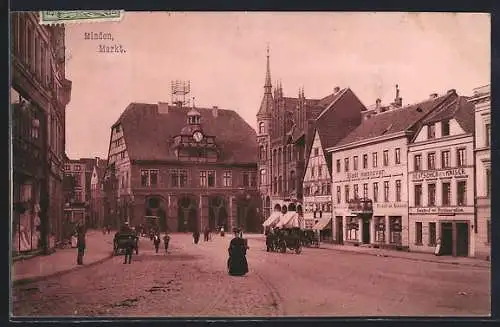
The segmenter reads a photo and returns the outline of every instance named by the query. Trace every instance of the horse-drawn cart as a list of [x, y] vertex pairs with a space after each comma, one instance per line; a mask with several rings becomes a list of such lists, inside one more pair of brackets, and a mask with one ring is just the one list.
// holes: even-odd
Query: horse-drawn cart
[[266, 241], [267, 251], [286, 253], [287, 249], [294, 251], [296, 254], [300, 254], [302, 251], [302, 231], [298, 228], [294, 227], [292, 228], [288, 228], [276, 229], [272, 232], [268, 233], [266, 237]]
[[139, 248], [139, 238], [134, 231], [120, 231], [115, 234], [113, 242], [113, 254], [118, 255], [124, 251], [127, 247], [131, 246], [137, 255], [138, 254]]

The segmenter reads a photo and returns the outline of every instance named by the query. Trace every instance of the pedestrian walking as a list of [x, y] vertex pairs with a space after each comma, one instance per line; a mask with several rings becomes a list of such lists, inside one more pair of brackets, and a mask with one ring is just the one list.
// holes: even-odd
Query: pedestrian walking
[[82, 227], [78, 230], [77, 239], [77, 265], [83, 265], [83, 259], [86, 246], [85, 237], [85, 233]]
[[160, 252], [159, 251], [160, 244], [161, 240], [160, 241], [160, 236], [161, 235], [157, 234], [154, 236], [154, 240], [153, 240], [156, 253]]
[[224, 226], [221, 226], [220, 231], [221, 238], [222, 236], [223, 238], [225, 234], [224, 231]]
[[209, 241], [209, 238], [210, 230], [208, 226], [206, 226], [204, 230], [204, 241], [207, 242]]
[[133, 250], [135, 246], [135, 237], [131, 235], [128, 238], [126, 243], [125, 244], [125, 251], [124, 264], [131, 264], [131, 262]]
[[246, 258], [246, 254], [248, 249], [248, 243], [242, 238], [239, 230], [235, 228], [234, 233], [234, 238], [230, 241], [230, 245], [228, 249], [229, 257], [227, 263], [228, 269], [228, 273], [233, 276], [242, 276], [248, 273], [248, 263]]
[[194, 244], [198, 244], [200, 236], [200, 232], [196, 229], [193, 233], [193, 236]]
[[165, 253], [169, 252], [168, 251], [169, 244], [170, 238], [171, 237], [167, 234], [166, 233], [163, 239], [164, 243]]

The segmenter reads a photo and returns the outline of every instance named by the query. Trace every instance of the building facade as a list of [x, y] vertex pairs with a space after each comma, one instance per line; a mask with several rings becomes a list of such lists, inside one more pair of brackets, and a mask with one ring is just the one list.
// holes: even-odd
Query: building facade
[[92, 209], [92, 177], [95, 165], [101, 160], [98, 158], [82, 158], [73, 160], [69, 159], [65, 162], [64, 183], [65, 197], [64, 212], [65, 216], [64, 223], [66, 237], [74, 231], [75, 224], [84, 224], [90, 228], [95, 227], [91, 219]]
[[411, 142], [408, 149], [408, 165], [409, 177], [408, 182], [409, 204], [410, 250], [415, 251], [434, 253], [439, 242], [441, 255], [474, 256], [474, 234], [473, 230], [475, 213], [474, 206], [474, 108], [465, 97], [457, 97], [453, 103], [431, 114], [422, 121], [422, 125]]
[[105, 174], [107, 195], [115, 190], [114, 196], [116, 201], [107, 197], [109, 214], [114, 214], [117, 224], [126, 221], [133, 225], [145, 223], [145, 216], [158, 216], [160, 230], [185, 232], [203, 229], [208, 226], [212, 229], [223, 226], [227, 231], [237, 226], [246, 231], [260, 231], [261, 218], [258, 210], [261, 205], [257, 189], [257, 149], [255, 132], [235, 111], [217, 108], [185, 108], [181, 102], [171, 105], [166, 103], [152, 104], [131, 103], [112, 127], [107, 169]]
[[306, 170], [303, 181], [304, 199], [303, 210], [305, 229], [313, 229], [316, 224], [321, 220], [326, 221], [323, 227], [324, 231], [321, 236], [325, 239], [332, 239], [332, 230], [331, 221], [333, 212], [332, 207], [331, 186], [332, 182], [329, 162], [326, 158], [318, 130], [316, 128], [311, 151], [307, 162]]
[[[407, 154], [409, 141], [419, 127], [420, 122], [432, 112], [448, 106], [457, 95], [453, 92], [415, 104], [403, 107], [398, 88], [396, 98], [392, 105], [373, 112], [352, 132], [335, 146], [327, 149], [332, 157], [332, 185], [334, 218], [333, 229], [334, 238], [338, 243], [359, 244], [369, 244], [373, 246], [405, 249], [409, 249], [408, 184], [408, 175]], [[354, 207], [362, 200], [372, 203], [370, 209], [367, 213], [360, 214]]]
[[476, 192], [475, 196], [476, 200], [475, 207], [476, 205], [475, 240], [475, 256], [489, 259], [491, 256], [491, 163], [491, 89], [489, 85], [474, 89], [474, 94], [469, 100], [474, 104], [475, 108], [475, 178]]
[[65, 78], [65, 31], [63, 25], [39, 25], [38, 12], [18, 12], [11, 14], [11, 62], [12, 80], [10, 92], [12, 122], [11, 129], [12, 140], [13, 172], [13, 209], [12, 248], [15, 255], [22, 252], [41, 250], [47, 251], [54, 247], [56, 241], [63, 237], [63, 178], [65, 139], [65, 110], [71, 95], [71, 82]]
[[107, 160], [96, 158], [95, 164], [93, 168], [90, 184], [91, 193], [90, 198], [90, 209], [89, 226], [96, 228], [103, 228], [105, 225], [105, 212], [104, 199], [105, 195], [104, 188], [104, 176], [106, 165]]
[[346, 135], [361, 122], [361, 111], [367, 110], [353, 92], [348, 88], [343, 89], [335, 87], [332, 94], [328, 95], [321, 99], [306, 99], [304, 90], [299, 90], [297, 97], [284, 97], [282, 84], [277, 85], [273, 90], [270, 71], [269, 54], [268, 50], [267, 59], [267, 67], [264, 88], [264, 93], [257, 116], [257, 142], [259, 147], [258, 156], [259, 189], [262, 199], [264, 216], [267, 218], [271, 213], [271, 209], [292, 202], [296, 207], [298, 212], [302, 212], [303, 194], [303, 180], [305, 172], [305, 163], [309, 155], [314, 136], [314, 129], [320, 125], [334, 134], [328, 138], [333, 142], [338, 141]]

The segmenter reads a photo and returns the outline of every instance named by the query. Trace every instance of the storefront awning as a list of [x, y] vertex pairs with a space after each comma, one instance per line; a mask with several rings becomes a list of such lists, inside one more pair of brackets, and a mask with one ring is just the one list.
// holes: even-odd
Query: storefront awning
[[313, 228], [313, 230], [321, 230], [325, 229], [330, 222], [332, 218], [330, 217], [324, 217], [320, 219]]
[[282, 213], [274, 211], [276, 212], [272, 212], [269, 218], [262, 224], [264, 228], [265, 227], [268, 227], [274, 224], [280, 219]]
[[288, 212], [282, 216], [280, 220], [276, 226], [279, 228], [283, 228], [281, 227], [288, 228], [299, 227], [300, 229], [299, 217], [297, 213], [295, 212]]

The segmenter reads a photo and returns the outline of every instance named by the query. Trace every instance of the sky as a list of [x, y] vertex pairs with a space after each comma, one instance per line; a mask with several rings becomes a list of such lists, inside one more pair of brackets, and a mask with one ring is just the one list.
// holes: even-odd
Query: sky
[[[273, 86], [280, 80], [285, 96], [296, 97], [300, 88], [304, 88], [306, 97], [319, 99], [332, 93], [335, 87], [350, 87], [366, 106], [372, 105], [378, 97], [385, 103], [393, 102], [395, 94], [395, 84], [399, 86], [404, 105], [424, 100], [432, 93], [442, 93], [455, 88], [460, 95], [471, 95], [473, 88], [490, 83], [490, 18], [489, 14], [447, 13], [316, 13], [212, 12], [208, 13], [126, 12], [120, 22], [68, 24], [66, 28], [66, 78], [72, 81], [72, 96], [66, 110], [66, 152], [70, 158], [93, 157], [107, 157], [111, 127], [130, 102], [152, 103], [171, 102], [171, 80], [190, 80], [191, 94], [197, 107], [213, 107], [236, 110], [254, 129], [263, 92], [266, 64], [266, 46], [270, 47], [270, 63]], [[100, 43], [107, 46], [122, 45], [125, 53], [98, 53]], [[111, 33], [113, 40], [85, 40], [85, 33]]]

